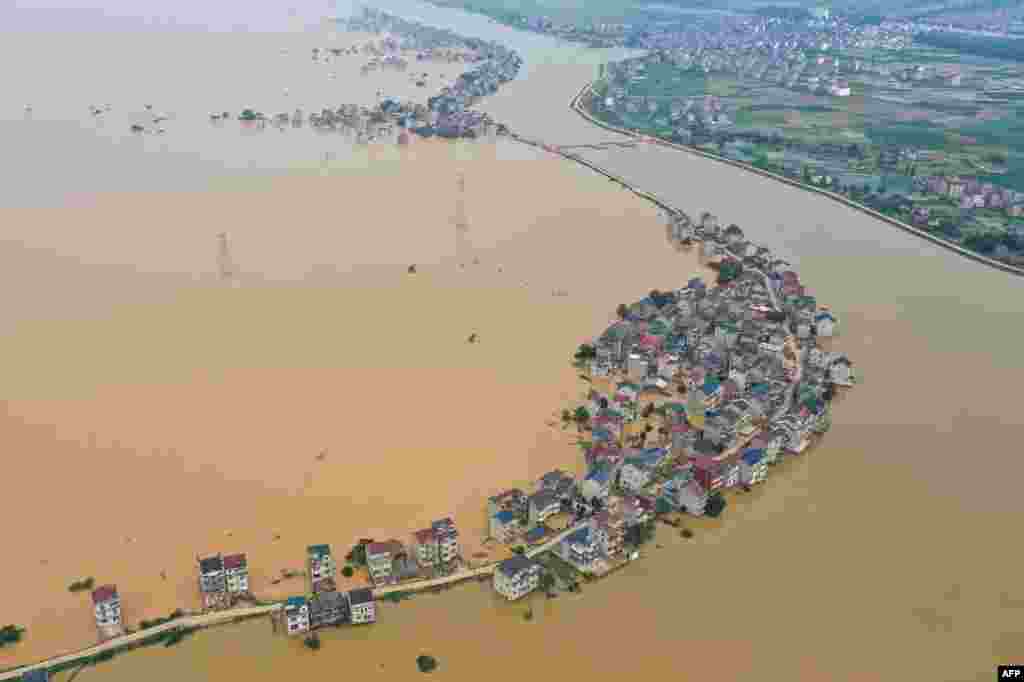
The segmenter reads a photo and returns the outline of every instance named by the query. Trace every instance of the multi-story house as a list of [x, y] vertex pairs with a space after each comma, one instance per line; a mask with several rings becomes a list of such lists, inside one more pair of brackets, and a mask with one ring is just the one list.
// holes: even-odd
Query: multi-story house
[[316, 593], [335, 590], [336, 563], [332, 555], [330, 546], [325, 544], [307, 546], [307, 571], [309, 578], [311, 593]]
[[316, 594], [309, 600], [309, 620], [311, 629], [340, 624], [348, 621], [349, 609], [347, 598], [344, 594], [336, 591], [329, 591]]
[[599, 545], [591, 527], [587, 525], [570, 534], [560, 543], [559, 552], [563, 559], [569, 562], [581, 570], [586, 571], [591, 570], [599, 555]]
[[615, 556], [621, 552], [623, 543], [625, 525], [625, 521], [620, 510], [605, 510], [594, 516], [591, 521], [591, 526], [600, 551], [606, 556], [611, 557]]
[[561, 502], [552, 490], [541, 490], [529, 496], [529, 525], [534, 526], [539, 525], [555, 514], [559, 512], [561, 508]]
[[494, 572], [493, 584], [496, 591], [510, 601], [521, 598], [538, 587], [541, 570], [541, 566], [535, 561], [523, 555], [516, 555], [499, 563]]
[[743, 454], [739, 462], [740, 478], [740, 482], [744, 485], [751, 486], [763, 481], [767, 478], [767, 471], [768, 465], [764, 458], [764, 451], [760, 449], [748, 448]]
[[92, 599], [94, 606], [94, 614], [98, 630], [102, 639], [106, 639], [123, 634], [121, 602], [116, 586], [112, 585], [104, 585], [92, 590]]
[[638, 492], [648, 485], [652, 479], [653, 471], [646, 461], [640, 458], [628, 458], [625, 462], [620, 470], [619, 477], [620, 485], [625, 489], [634, 492]]
[[228, 598], [226, 574], [222, 556], [220, 554], [199, 559], [199, 585], [204, 608], [216, 608], [226, 605]]
[[368, 588], [362, 588], [349, 591], [347, 595], [349, 610], [349, 617], [352, 624], [374, 623], [376, 618], [376, 612], [375, 603], [372, 590]]
[[525, 493], [518, 489], [509, 489], [488, 499], [488, 516], [489, 518], [502, 511], [509, 511], [515, 514], [519, 514], [524, 513], [527, 507], [527, 501]]
[[511, 511], [505, 510], [497, 513], [490, 517], [490, 536], [503, 543], [511, 542], [521, 531], [521, 524], [518, 517]]
[[301, 596], [294, 596], [288, 598], [285, 603], [283, 611], [285, 625], [287, 634], [291, 636], [299, 635], [310, 631], [310, 612], [309, 605], [306, 598]]
[[223, 565], [226, 581], [226, 588], [229, 595], [243, 595], [249, 593], [249, 575], [247, 563], [247, 555], [242, 553], [223, 556]]
[[605, 502], [610, 494], [611, 474], [607, 467], [600, 466], [593, 469], [584, 479], [581, 485], [581, 496], [589, 502], [598, 499]]
[[413, 542], [412, 544], [416, 560], [422, 567], [433, 566], [438, 563], [438, 544], [434, 533], [433, 528], [424, 528], [413, 533]]
[[366, 550], [367, 565], [371, 578], [376, 585], [386, 584], [394, 582], [393, 565], [394, 558], [397, 553], [395, 546], [398, 542], [377, 542], [367, 545]]
[[451, 518], [445, 518], [432, 522], [432, 529], [438, 549], [438, 559], [442, 564], [451, 565], [458, 557], [459, 552], [458, 541], [458, 532]]

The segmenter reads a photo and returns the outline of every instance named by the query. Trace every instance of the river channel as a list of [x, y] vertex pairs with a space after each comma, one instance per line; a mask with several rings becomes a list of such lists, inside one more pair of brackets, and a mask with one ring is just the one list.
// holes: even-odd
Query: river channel
[[[5, 208], [7, 216], [46, 226], [51, 254], [34, 249], [10, 302], [23, 312], [3, 339], [8, 376], [5, 452], [15, 464], [15, 505], [31, 517], [5, 539], [17, 560], [1, 588], [17, 619], [51, 637], [0, 661], [21, 662], [79, 644], [90, 613], [60, 590], [75, 573], [113, 573], [129, 599], [152, 600], [147, 615], [190, 593], [190, 553], [236, 542], [270, 564], [327, 535], [338, 546], [366, 532], [405, 532], [451, 508], [467, 529], [492, 487], [523, 482], [553, 466], [580, 467], [564, 434], [544, 432], [544, 416], [579, 389], [564, 362], [574, 344], [597, 332], [617, 303], [684, 281], [697, 265], [665, 245], [655, 210], [620, 188], [562, 160], [499, 143], [494, 147], [415, 147], [419, 161], [387, 157], [331, 175], [289, 169], [256, 180], [225, 174], [214, 189], [90, 196], [73, 231], [69, 208]], [[832, 429], [822, 444], [729, 508], [722, 524], [699, 523], [691, 541], [662, 529], [645, 559], [575, 596], [536, 601], [533, 621], [477, 584], [382, 607], [377, 625], [327, 633], [318, 653], [274, 635], [263, 621], [200, 633], [182, 645], [127, 654], [82, 675], [107, 680], [269, 680], [287, 676], [375, 675], [380, 679], [412, 679], [420, 652], [438, 657], [441, 679], [621, 679], [624, 675], [701, 680], [985, 680], [1024, 649], [1023, 550], [1016, 546], [1024, 503], [1017, 489], [1024, 467], [1014, 435], [1023, 422], [1016, 390], [1024, 378], [1021, 344], [1024, 281], [965, 259], [819, 196], [683, 152], [645, 147], [588, 153], [587, 158], [694, 214], [709, 210], [792, 261], [813, 293], [836, 310], [843, 324], [834, 345], [850, 355], [865, 381], [836, 404]], [[381, 8], [516, 47], [527, 61], [521, 77], [482, 105], [518, 133], [562, 146], [615, 139], [569, 111], [568, 102], [608, 54], [563, 45], [452, 10], [389, 0]], [[123, 271], [140, 250], [104, 263], [97, 242], [124, 245], [149, 221], [154, 240], [178, 225], [188, 238], [165, 243], [199, 252], [207, 236], [189, 225], [189, 215], [220, 220], [251, 238], [251, 268], [273, 274], [241, 292], [214, 291], [180, 262], [148, 265], [154, 291], [130, 309], [65, 309], [32, 265], [78, 276], [60, 284], [73, 297], [75, 283], [107, 278], [110, 297], [133, 279]], [[478, 184], [472, 245], [459, 244], [447, 229], [454, 174], [462, 169]], [[140, 538], [148, 553], [181, 556], [174, 587], [152, 582], [161, 564], [126, 550], [124, 537]], [[395, 279], [394, 270], [413, 260], [430, 263], [422, 289]], [[313, 457], [325, 441], [348, 468], [310, 474]], [[100, 455], [84, 446], [90, 428], [104, 433], [103, 478], [92, 474]], [[478, 327], [483, 340], [475, 357], [449, 348]], [[506, 271], [460, 269], [469, 252]], [[256, 544], [282, 527], [288, 551]], [[304, 278], [294, 275], [317, 256], [330, 265]], [[168, 504], [177, 511], [147, 524], [145, 510]], [[94, 266], [59, 262], [62, 243], [68, 258], [90, 253]], [[159, 450], [142, 464], [128, 446]], [[44, 313], [23, 302], [34, 295], [48, 302]], [[555, 287], [576, 293], [567, 300], [551, 298]], [[75, 480], [88, 481], [90, 495], [76, 493]], [[58, 636], [71, 618], [76, 637]], [[9, 227], [5, 240], [28, 239]], [[457, 402], [440, 411], [438, 395]], [[75, 505], [58, 513], [63, 494]]]

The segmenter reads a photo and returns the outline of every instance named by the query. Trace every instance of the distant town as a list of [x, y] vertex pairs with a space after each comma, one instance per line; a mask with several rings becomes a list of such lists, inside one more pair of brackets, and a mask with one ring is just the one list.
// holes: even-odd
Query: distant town
[[[956, 19], [940, 24], [935, 20], [834, 15], [829, 9], [765, 8], [745, 14], [681, 9], [655, 5], [636, 9], [634, 23], [562, 22], [500, 10], [478, 1], [465, 7], [522, 28], [596, 46], [640, 48], [647, 54], [606, 66], [587, 105], [594, 116], [614, 126], [684, 144], [831, 191], [957, 245], [1011, 265], [1024, 265], [1024, 132], [1019, 127], [1024, 90], [1024, 41], [1002, 41], [973, 34], [1011, 35], [1010, 25]], [[964, 32], [985, 43], [979, 48], [965, 42]]]

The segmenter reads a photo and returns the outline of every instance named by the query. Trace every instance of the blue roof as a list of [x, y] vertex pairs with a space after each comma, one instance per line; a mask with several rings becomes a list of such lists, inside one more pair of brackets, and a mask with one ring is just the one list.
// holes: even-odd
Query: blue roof
[[748, 465], [751, 466], [755, 465], [763, 459], [764, 453], [763, 449], [757, 448], [750, 448], [745, 450], [742, 456], [743, 461]]
[[534, 542], [541, 539], [545, 536], [546, 532], [545, 528], [539, 526], [532, 529], [526, 533], [525, 539], [529, 542]]
[[301, 596], [293, 596], [286, 599], [286, 607], [300, 607], [306, 605], [306, 598]]
[[750, 389], [751, 393], [759, 395], [765, 393], [769, 392], [770, 388], [768, 384], [764, 383], [759, 383], [752, 385]]
[[505, 510], [497, 513], [494, 516], [498, 521], [504, 524], [512, 521], [516, 518], [512, 511]]
[[597, 467], [585, 476], [585, 480], [591, 480], [600, 483], [605, 483], [609, 481], [609, 472], [603, 467]]
[[699, 278], [694, 278], [690, 279], [687, 286], [692, 289], [697, 288], [707, 288], [703, 281]]
[[48, 670], [44, 668], [42, 669], [36, 669], [28, 671], [22, 674], [20, 678], [21, 682], [48, 682], [49, 679]]
[[834, 321], [835, 318], [828, 312], [821, 312], [816, 314], [814, 318], [815, 321], [819, 321], [823, 319], [828, 319]]
[[710, 394], [717, 390], [720, 386], [720, 382], [716, 379], [711, 377], [706, 377], [703, 385], [703, 389], [706, 394]]
[[593, 440], [600, 440], [605, 441], [614, 440], [614, 436], [609, 430], [601, 428], [592, 430], [592, 436]]
[[572, 533], [564, 539], [567, 542], [573, 542], [584, 543], [589, 541], [590, 537], [590, 526], [583, 526], [583, 527]]

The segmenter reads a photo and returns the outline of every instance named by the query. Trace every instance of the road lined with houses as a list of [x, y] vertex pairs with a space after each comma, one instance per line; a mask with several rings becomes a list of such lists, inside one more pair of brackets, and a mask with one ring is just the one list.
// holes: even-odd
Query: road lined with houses
[[[185, 616], [163, 624], [107, 640], [96, 645], [0, 673], [0, 682], [19, 679], [23, 673], [40, 668], [51, 668], [85, 659], [107, 651], [115, 650], [138, 643], [155, 635], [177, 629], [205, 628], [232, 622], [241, 619], [270, 614], [284, 607], [282, 602], [262, 606], [235, 608], [192, 616]], [[494, 562], [484, 566], [433, 579], [414, 581], [372, 589], [375, 599], [391, 593], [416, 592], [493, 574], [498, 562]], [[585, 525], [588, 521], [581, 521], [558, 533], [544, 543], [526, 551], [526, 556], [532, 558], [555, 547], [561, 540]]]

